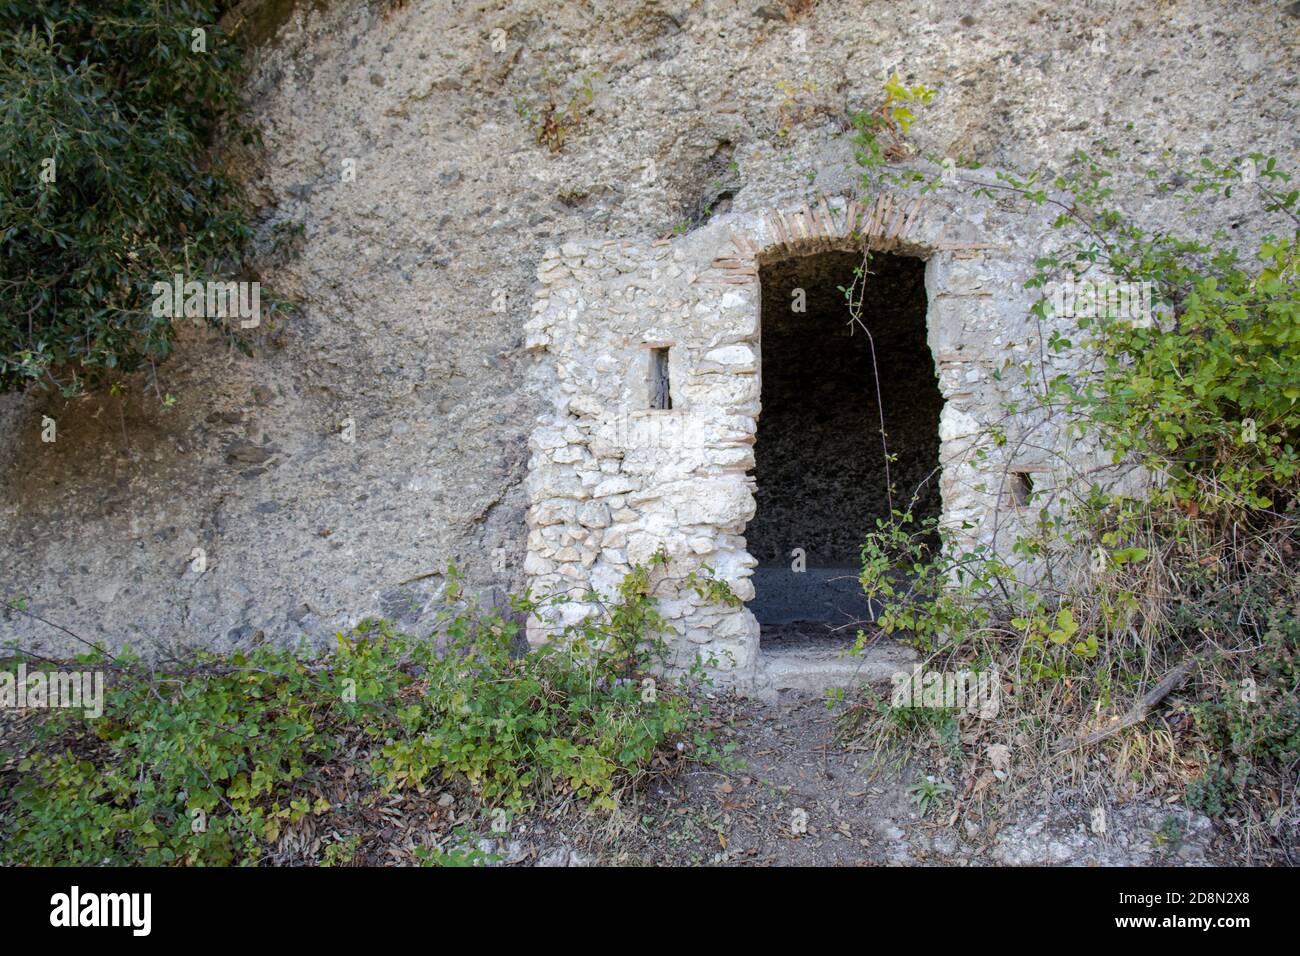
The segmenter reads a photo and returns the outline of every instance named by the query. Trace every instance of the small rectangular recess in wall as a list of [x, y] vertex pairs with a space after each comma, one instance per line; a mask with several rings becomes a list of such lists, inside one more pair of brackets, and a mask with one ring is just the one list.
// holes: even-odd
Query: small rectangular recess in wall
[[669, 375], [669, 347], [651, 347], [650, 352], [650, 408], [658, 410], [670, 410], [672, 406], [671, 387]]
[[1008, 488], [1013, 505], [1018, 508], [1028, 507], [1035, 490], [1033, 478], [1029, 472], [1017, 471], [1009, 475]]

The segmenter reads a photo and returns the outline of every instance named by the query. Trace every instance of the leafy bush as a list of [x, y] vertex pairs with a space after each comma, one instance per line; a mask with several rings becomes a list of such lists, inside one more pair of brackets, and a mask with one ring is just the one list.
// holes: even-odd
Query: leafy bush
[[[651, 675], [659, 645], [650, 570], [634, 570], [608, 614], [571, 629], [568, 638], [519, 655], [517, 620], [463, 605], [449, 611], [435, 638], [418, 641], [380, 622], [363, 623], [328, 656], [268, 647], [222, 657], [202, 653], [186, 665], [155, 671], [130, 658], [84, 657], [82, 667], [108, 667], [113, 675], [101, 719], [85, 720], [76, 712], [53, 710], [43, 719], [39, 741], [21, 761], [9, 791], [0, 797], [0, 862], [11, 864], [221, 864], [254, 862], [287, 826], [331, 809], [318, 788], [323, 768], [352, 750], [369, 754], [362, 769], [381, 793], [456, 781], [482, 804], [510, 814], [526, 810], [548, 797], [572, 794], [586, 803], [607, 809], [654, 764], [665, 769], [678, 754], [697, 755], [709, 742], [692, 729], [702, 712], [684, 685]], [[433, 853], [430, 862], [458, 863], [459, 856]], [[456, 576], [452, 574], [448, 601], [460, 600]], [[522, 613], [538, 606], [528, 600], [516, 603]]]
[[1245, 662], [1244, 673], [1227, 687], [1228, 693], [1216, 694], [1197, 704], [1192, 711], [1197, 725], [1217, 751], [1247, 762], [1276, 762], [1288, 767], [1300, 758], [1300, 700], [1295, 692], [1300, 683], [1300, 617], [1274, 608], [1258, 650]]
[[462, 616], [447, 629], [448, 642], [442, 652], [421, 656], [423, 697], [396, 711], [404, 733], [384, 748], [374, 767], [389, 787], [419, 785], [437, 771], [444, 777], [461, 772], [483, 801], [519, 812], [534, 805], [539, 795], [565, 789], [598, 807], [613, 808], [618, 789], [646, 765], [664, 741], [682, 736], [688, 729], [690, 712], [678, 695], [660, 694], [659, 681], [645, 672], [661, 624], [649, 595], [649, 568], [636, 568], [622, 584], [622, 600], [611, 608], [607, 617], [571, 627], [564, 639], [545, 643], [523, 657], [512, 654], [513, 623], [497, 618], [476, 629]]
[[[897, 635], [925, 652], [981, 623], [988, 615], [967, 599], [988, 589], [995, 573], [1007, 571], [983, 546], [966, 551], [958, 550], [952, 532], [939, 528], [937, 519], [930, 517], [917, 522], [911, 512], [894, 511], [888, 519], [877, 519], [877, 527], [867, 535], [861, 550], [860, 583], [866, 595], [879, 610], [875, 623], [885, 635]], [[865, 647], [867, 635], [859, 631], [855, 652]]]
[[[1049, 192], [1034, 176], [968, 183], [954, 173], [970, 164], [946, 162], [942, 182], [995, 200], [1010, 195], [1061, 210], [1055, 223], [1069, 238], [1039, 259], [1029, 289], [1060, 282], [1130, 283], [1150, 291], [1152, 315], [1084, 308], [1073, 321], [1055, 314], [1047, 294], [1032, 308], [1037, 334], [1026, 344], [1041, 357], [995, 371], [995, 378], [1022, 371], [1024, 384], [1002, 409], [1006, 417], [973, 440], [972, 454], [985, 462], [1016, 439], [1011, 431], [1053, 425], [1073, 437], [1096, 441], [1128, 480], [1108, 488], [1064, 460], [1051, 491], [1034, 493], [1029, 513], [999, 551], [961, 545], [949, 529], [931, 547], [928, 529], [898, 512], [866, 536], [861, 583], [877, 609], [877, 627], [918, 647], [936, 669], [994, 668], [1007, 680], [999, 718], [976, 728], [962, 727], [959, 754], [941, 753], [977, 779], [1024, 783], [1068, 766], [1075, 786], [1097, 766], [1085, 751], [1103, 741], [1114, 778], [1129, 795], [1149, 780], [1185, 785], [1189, 803], [1216, 813], [1230, 807], [1245, 817], [1248, 847], [1264, 836], [1289, 844], [1300, 836], [1281, 805], [1300, 756], [1300, 715], [1294, 702], [1300, 547], [1300, 193], [1273, 160], [1256, 154], [1221, 165], [1205, 159], [1198, 172], [1170, 172], [1167, 189], [1186, 200], [1247, 187], [1287, 233], [1265, 234], [1249, 256], [1218, 237], [1206, 242], [1142, 228], [1114, 206], [1105, 159], [1079, 152]], [[893, 170], [888, 161], [909, 154], [900, 128], [860, 119], [856, 142], [864, 189], [937, 185], [913, 169]], [[909, 743], [927, 738], [927, 725], [866, 701], [850, 714], [882, 740]], [[1173, 728], [1143, 725], [1155, 687], [1175, 695]], [[1088, 368], [1052, 361], [1064, 353], [1091, 355]]]
[[[1264, 509], [1287, 504], [1300, 471], [1300, 284], [1296, 280], [1297, 248], [1291, 239], [1266, 238], [1259, 249], [1256, 269], [1241, 263], [1235, 251], [1220, 251], [1201, 262], [1210, 249], [1162, 236], [1149, 239], [1130, 230], [1120, 264], [1130, 265], [1132, 281], [1151, 281], [1173, 313], [1164, 320], [1142, 325], [1114, 317], [1080, 318], [1078, 323], [1105, 366], [1076, 393], [1070, 383], [1058, 383], [1072, 405], [1095, 424], [1119, 462], [1131, 454], [1169, 479], [1168, 492], [1180, 500], [1196, 502], [1198, 510]], [[1039, 266], [1047, 270], [1058, 263], [1047, 258]]]
[[[104, 718], [86, 723], [65, 711], [52, 711], [42, 731], [44, 743], [20, 762], [4, 821], [6, 863], [96, 865], [199, 863], [220, 864], [257, 856], [259, 840], [274, 841], [283, 823], [294, 823], [315, 808], [306, 792], [310, 772], [332, 757], [339, 735], [357, 718], [369, 733], [378, 728], [370, 704], [394, 689], [394, 673], [380, 666], [372, 645], [343, 641], [327, 672], [289, 651], [261, 650], [220, 660], [201, 654], [189, 672], [161, 673], [154, 679], [136, 679], [130, 659], [106, 693]], [[357, 704], [342, 703], [343, 674], [358, 679]], [[79, 661], [84, 667], [105, 666], [105, 659], [86, 656]]]
[[0, 0], [0, 240], [4, 247], [0, 287], [0, 392], [20, 389], [35, 381], [60, 386], [68, 395], [166, 358], [172, 345], [173, 319], [152, 315], [152, 283], [180, 274], [201, 281], [235, 258], [250, 234], [230, 177], [208, 159], [210, 144], [220, 135], [248, 140], [251, 134], [233, 123], [240, 53], [214, 22], [225, 3], [217, 0]]

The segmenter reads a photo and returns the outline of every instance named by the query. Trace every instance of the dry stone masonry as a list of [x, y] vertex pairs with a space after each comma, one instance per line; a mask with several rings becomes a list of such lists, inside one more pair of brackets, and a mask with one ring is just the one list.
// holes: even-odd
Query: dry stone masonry
[[[918, 257], [925, 262], [928, 339], [944, 400], [939, 426], [942, 518], [972, 542], [1010, 545], [1016, 510], [1005, 505], [1007, 474], [1034, 471], [1040, 489], [1050, 486], [1051, 445], [1040, 442], [1036, 453], [1018, 445], [1019, 460], [971, 454], [978, 435], [999, 422], [1014, 385], [995, 381], [993, 370], [1023, 362], [1037, 345], [1038, 330], [1027, 325], [1033, 298], [1023, 288], [1044, 222], [1029, 209], [885, 195], [868, 205], [841, 198], [813, 204], [774, 205], [767, 212], [721, 215], [685, 237], [651, 240], [572, 242], [548, 251], [542, 259], [531, 317], [526, 324], [527, 346], [542, 358], [533, 373], [547, 401], [529, 440], [527, 576], [536, 595], [567, 594], [572, 598], [533, 622], [529, 639], [541, 642], [601, 608], [581, 599], [590, 589], [607, 598], [630, 569], [664, 550], [676, 574], [708, 566], [744, 600], [752, 600], [755, 559], [746, 549], [745, 526], [755, 515], [754, 447], [760, 413], [762, 363], [759, 267], [821, 252], [861, 249], [860, 234], [874, 251]], [[686, 665], [699, 653], [726, 679], [761, 688], [766, 679], [757, 622], [747, 607], [727, 608], [686, 593], [665, 598], [661, 610], [672, 625], [676, 664]], [[668, 349], [671, 410], [651, 406], [655, 350]]]

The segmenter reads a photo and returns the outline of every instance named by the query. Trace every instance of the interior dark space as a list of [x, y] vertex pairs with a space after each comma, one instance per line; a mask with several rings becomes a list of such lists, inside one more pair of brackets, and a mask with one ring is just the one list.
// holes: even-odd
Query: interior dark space
[[[747, 548], [760, 564], [755, 573], [756, 599], [749, 605], [765, 628], [764, 642], [789, 636], [768, 629], [801, 625], [804, 633], [842, 626], [867, 615], [867, 604], [856, 581], [863, 538], [890, 510], [890, 485], [894, 508], [904, 508], [916, 494], [915, 518], [938, 515], [938, 424], [942, 401], [926, 336], [926, 303], [923, 260], [880, 253], [872, 255], [864, 281], [860, 324], [852, 321], [845, 293], [863, 262], [858, 252], [828, 252], [781, 261], [761, 268], [762, 311], [761, 316], [762, 405], [756, 441], [757, 514], [746, 529]], [[887, 478], [881, 427], [881, 406], [890, 459]], [[852, 639], [857, 629], [846, 626], [840, 634]]]

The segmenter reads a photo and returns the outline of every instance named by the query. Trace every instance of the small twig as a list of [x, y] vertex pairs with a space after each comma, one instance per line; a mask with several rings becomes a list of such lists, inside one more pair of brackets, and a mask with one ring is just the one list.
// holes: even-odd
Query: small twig
[[68, 635], [88, 647], [110, 659], [119, 667], [125, 668], [117, 657], [108, 652], [105, 648], [84, 638], [72, 631], [33, 612], [27, 610], [14, 603], [5, 604], [5, 609], [22, 614], [56, 629]]

